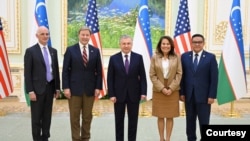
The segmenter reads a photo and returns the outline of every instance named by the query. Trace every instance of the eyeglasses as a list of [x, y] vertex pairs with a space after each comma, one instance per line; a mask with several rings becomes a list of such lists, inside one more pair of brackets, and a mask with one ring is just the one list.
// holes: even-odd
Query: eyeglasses
[[204, 42], [202, 41], [192, 41], [192, 44], [202, 44]]

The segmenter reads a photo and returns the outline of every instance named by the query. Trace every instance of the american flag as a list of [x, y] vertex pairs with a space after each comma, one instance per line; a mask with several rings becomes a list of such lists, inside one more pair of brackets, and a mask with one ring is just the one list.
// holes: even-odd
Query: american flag
[[[99, 26], [98, 15], [96, 3], [96, 0], [89, 0], [88, 4], [88, 8], [86, 18], [86, 26], [88, 26], [92, 31], [91, 39], [90, 40], [90, 44], [91, 44], [99, 49], [101, 53], [101, 58], [103, 61], [102, 56], [102, 48], [100, 35]], [[103, 72], [102, 76], [103, 80], [103, 89], [99, 97], [100, 98], [106, 95], [106, 89], [107, 89], [105, 77], [104, 72], [104, 67], [102, 72]]]
[[[148, 6], [148, 1], [146, 0], [140, 0], [140, 4], [137, 21], [135, 29], [135, 32], [133, 42], [133, 46], [132, 50], [142, 55], [143, 57], [144, 65], [146, 69], [146, 74], [147, 78], [149, 78], [149, 70], [150, 64], [152, 55], [152, 45], [150, 28], [150, 24]], [[147, 100], [148, 100], [152, 99], [152, 91], [151, 93], [152, 85], [152, 84], [150, 80], [151, 79], [147, 79]]]
[[[35, 13], [35, 17], [37, 24], [38, 28], [40, 26], [44, 26], [48, 28], [49, 30], [49, 27], [47, 15], [45, 0], [36, 0]], [[49, 37], [48, 46], [51, 47], [51, 41]]]
[[186, 0], [180, 0], [179, 10], [178, 13], [175, 30], [174, 39], [175, 46], [175, 50], [177, 54], [181, 54], [187, 51], [191, 50], [191, 46], [190, 41], [191, 41], [191, 37], [190, 30], [191, 32], [189, 17], [188, 5], [188, 1]]
[[240, 99], [241, 98], [245, 95], [247, 94], [247, 84], [245, 68], [244, 46], [243, 37], [242, 27], [241, 14], [240, 0], [233, 0], [233, 2], [231, 10], [229, 14], [229, 22], [225, 39], [219, 66], [219, 78], [218, 82], [217, 99], [219, 105], [236, 100]]
[[8, 96], [13, 92], [13, 87], [11, 75], [10, 70], [9, 62], [7, 53], [6, 46], [4, 38], [2, 25], [1, 18], [0, 20], [0, 99], [1, 99]]

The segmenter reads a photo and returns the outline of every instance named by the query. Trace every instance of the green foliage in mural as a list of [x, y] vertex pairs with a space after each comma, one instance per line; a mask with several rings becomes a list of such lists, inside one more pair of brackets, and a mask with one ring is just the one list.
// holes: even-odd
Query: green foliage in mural
[[[120, 36], [125, 34], [129, 35], [133, 37], [136, 24], [136, 20], [138, 15], [138, 7], [136, 7], [125, 14], [121, 16], [115, 16], [111, 17], [99, 18], [99, 24], [100, 32], [102, 47], [105, 48], [119, 48], [119, 44], [118, 44]], [[78, 12], [74, 11], [76, 9], [72, 8], [83, 3], [82, 0], [79, 4], [79, 0], [72, 0], [76, 2], [71, 2], [71, 0], [70, 0], [69, 7], [72, 6], [71, 9], [73, 10], [69, 10], [68, 16], [68, 20], [67, 35], [68, 36], [67, 41], [68, 46], [72, 45], [78, 42], [78, 32], [79, 28], [85, 24], [85, 22], [83, 18], [83, 13], [79, 11], [83, 11], [86, 12], [86, 5], [81, 7], [84, 7], [77, 10]], [[156, 26], [151, 26], [151, 31], [152, 47], [155, 48], [158, 41], [161, 36], [164, 35], [164, 29], [161, 29], [160, 26], [154, 25]], [[154, 11], [160, 15], [164, 15], [165, 8], [162, 4], [162, 0], [153, 0], [148, 2], [150, 3], [148, 4], [154, 4], [156, 5], [158, 9]], [[111, 0], [102, 1], [102, 3], [101, 3], [97, 0], [99, 5], [107, 5]], [[85, 4], [87, 4], [87, 0], [83, 0]], [[150, 14], [153, 11], [149, 11]], [[78, 1], [77, 5], [76, 1]]]

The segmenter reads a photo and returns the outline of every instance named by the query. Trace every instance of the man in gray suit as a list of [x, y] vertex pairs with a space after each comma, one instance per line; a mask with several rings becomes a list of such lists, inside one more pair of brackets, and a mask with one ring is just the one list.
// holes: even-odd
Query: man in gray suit
[[38, 40], [38, 43], [29, 48], [27, 48], [25, 53], [24, 60], [24, 74], [25, 80], [26, 90], [29, 94], [30, 99], [31, 103], [31, 111], [32, 129], [33, 141], [47, 141], [50, 136], [50, 130], [52, 111], [53, 97], [57, 98], [60, 93], [60, 83], [58, 61], [57, 54], [57, 50], [53, 48], [47, 44], [49, 40], [49, 32], [47, 28], [43, 26], [40, 26], [37, 31], [36, 36]]
[[[102, 88], [102, 66], [100, 53], [99, 49], [87, 43], [90, 41], [91, 32], [90, 28], [86, 27], [81, 27], [78, 33], [79, 42], [72, 46], [68, 47], [64, 55], [63, 68], [62, 77], [64, 93], [67, 98], [69, 103], [70, 117], [71, 128], [72, 138], [73, 141], [89, 141], [90, 137], [90, 129], [92, 118], [92, 110], [95, 97], [98, 97]], [[82, 118], [82, 126], [80, 123], [80, 115]]]

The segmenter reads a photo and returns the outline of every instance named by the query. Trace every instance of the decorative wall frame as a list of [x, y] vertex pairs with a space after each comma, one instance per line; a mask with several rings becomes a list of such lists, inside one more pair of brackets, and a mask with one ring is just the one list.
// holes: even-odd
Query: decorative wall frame
[[62, 24], [61, 30], [63, 35], [60, 37], [62, 37], [61, 42], [62, 40], [61, 46], [62, 44], [61, 53], [63, 54], [65, 53], [67, 45], [67, 15], [68, 7], [67, 9], [68, 4], [67, 1], [69, 0], [63, 0], [61, 1], [62, 7], [61, 5], [62, 11], [61, 10], [62, 15], [62, 19], [61, 22], [62, 20], [61, 26]]
[[172, 6], [171, 0], [166, 0], [165, 5], [165, 35], [171, 35], [172, 19], [171, 21], [172, 17], [172, 9], [171, 4]]
[[20, 4], [20, 0], [1, 0], [0, 11], [0, 15], [3, 26], [3, 30], [5, 39], [5, 41], [7, 48], [7, 52], [13, 54], [17, 54], [21, 53], [20, 44]]

